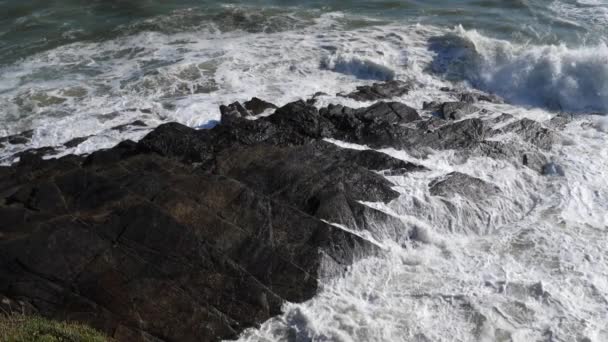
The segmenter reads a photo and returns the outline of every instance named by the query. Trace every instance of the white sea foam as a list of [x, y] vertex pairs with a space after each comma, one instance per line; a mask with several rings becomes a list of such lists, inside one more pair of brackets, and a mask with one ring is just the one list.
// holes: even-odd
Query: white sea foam
[[[601, 45], [591, 47], [569, 48], [565, 46], [520, 46], [459, 28], [449, 31], [422, 25], [394, 25], [372, 26], [351, 30], [344, 28], [344, 15], [331, 13], [317, 18], [311, 26], [267, 34], [236, 31], [225, 33], [200, 27], [200, 31], [171, 33], [143, 32], [98, 43], [75, 43], [38, 54], [1, 70], [0, 93], [1, 136], [35, 129], [35, 138], [31, 144], [3, 149], [0, 159], [28, 147], [57, 146], [75, 137], [95, 135], [99, 145], [88, 144], [78, 149], [81, 153], [112, 146], [120, 137], [111, 127], [139, 119], [153, 127], [163, 122], [177, 121], [193, 127], [207, 127], [219, 119], [218, 105], [259, 96], [280, 105], [321, 91], [331, 95], [320, 99], [318, 106], [337, 102], [357, 107], [364, 104], [337, 98], [333, 94], [352, 90], [355, 86], [377, 80], [398, 79], [412, 81], [417, 88], [400, 99], [420, 109], [424, 101], [448, 99], [438, 88], [451, 85], [449, 81], [462, 82], [503, 96], [513, 103], [577, 112], [608, 112], [608, 47]], [[140, 130], [127, 137], [135, 139], [146, 133]]]
[[562, 1], [552, 1], [547, 7], [555, 12], [557, 18], [579, 25], [585, 25], [596, 30], [602, 30], [604, 33], [608, 23], [608, 3], [604, 0], [577, 0], [572, 2], [560, 0]]
[[[302, 29], [268, 34], [237, 31], [225, 33], [211, 31], [181, 32], [170, 34], [144, 32], [99, 43], [75, 43], [33, 56], [1, 70], [0, 93], [1, 135], [15, 134], [30, 129], [35, 129], [32, 144], [12, 146], [1, 151], [0, 160], [24, 148], [59, 145], [75, 137], [96, 136], [96, 146], [90, 142], [75, 149], [64, 149], [62, 153], [74, 152], [85, 153], [112, 146], [121, 138], [138, 139], [146, 130], [139, 130], [126, 136], [117, 134], [112, 127], [141, 119], [151, 127], [167, 121], [175, 121], [194, 127], [206, 127], [219, 119], [219, 105], [244, 100], [257, 96], [280, 105], [321, 91], [332, 95], [320, 99], [319, 105], [336, 101], [357, 107], [363, 104], [338, 98], [332, 94], [353, 90], [355, 86], [377, 79], [405, 78], [439, 86], [444, 83], [421, 71], [431, 58], [425, 47], [425, 36], [441, 31], [422, 27], [394, 28], [372, 27], [356, 30], [343, 30], [340, 22], [343, 17], [335, 13], [320, 16], [313, 25]], [[431, 99], [432, 91], [415, 100]]]
[[436, 72], [445, 75], [450, 79], [467, 81], [474, 86], [501, 95], [511, 102], [524, 105], [544, 107], [567, 112], [594, 112], [608, 113], [608, 45], [601, 43], [594, 46], [571, 48], [564, 45], [552, 46], [518, 45], [507, 41], [488, 38], [473, 30], [468, 31], [459, 26], [452, 32], [440, 37], [432, 38], [430, 48], [437, 53], [431, 68]]
[[[398, 158], [422, 163], [432, 171], [415, 173], [402, 177], [389, 177], [403, 196], [387, 205], [368, 203], [403, 219], [403, 236], [414, 226], [421, 227], [424, 237], [413, 241], [401, 238], [382, 241], [386, 254], [382, 257], [370, 258], [357, 263], [343, 276], [323, 284], [321, 292], [309, 302], [285, 305], [283, 315], [267, 322], [259, 329], [248, 330], [242, 337], [243, 341], [532, 341], [605, 341], [608, 337], [605, 323], [608, 316], [608, 252], [605, 247], [608, 242], [608, 190], [605, 179], [608, 168], [606, 133], [590, 127], [587, 120], [579, 119], [567, 127], [564, 133], [573, 139], [568, 143], [553, 148], [566, 172], [566, 177], [544, 177], [524, 168], [487, 159], [471, 159], [463, 164], [454, 162], [452, 151], [439, 152], [422, 161], [401, 151], [389, 150], [383, 151]], [[500, 187], [506, 198], [519, 204], [505, 206], [501, 199], [485, 202], [483, 208], [458, 198], [444, 199], [429, 196], [429, 181], [453, 171], [457, 171], [481, 178]], [[475, 212], [482, 209], [504, 220], [499, 223], [491, 223], [490, 229], [465, 229], [485, 223], [475, 219]], [[446, 217], [462, 215], [456, 229], [449, 229], [445, 224]], [[448, 201], [461, 209], [456, 214], [440, 202]], [[334, 142], [344, 147], [363, 149], [367, 147]]]

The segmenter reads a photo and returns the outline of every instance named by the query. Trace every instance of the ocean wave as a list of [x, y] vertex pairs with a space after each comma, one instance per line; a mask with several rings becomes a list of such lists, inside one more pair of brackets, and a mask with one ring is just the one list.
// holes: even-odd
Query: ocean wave
[[348, 75], [352, 75], [359, 79], [366, 80], [372, 80], [387, 81], [394, 80], [396, 73], [389, 67], [367, 59], [363, 59], [355, 57], [346, 58], [341, 56], [334, 58], [324, 58], [321, 63], [321, 68]]
[[519, 45], [506, 41], [489, 38], [473, 30], [468, 31], [459, 26], [453, 32], [430, 39], [429, 48], [436, 55], [430, 66], [432, 71], [454, 81], [465, 81], [477, 88], [498, 94], [515, 104], [544, 107], [552, 110], [581, 113], [588, 112], [608, 113], [608, 47], [605, 43], [593, 46], [572, 48], [565, 45]]

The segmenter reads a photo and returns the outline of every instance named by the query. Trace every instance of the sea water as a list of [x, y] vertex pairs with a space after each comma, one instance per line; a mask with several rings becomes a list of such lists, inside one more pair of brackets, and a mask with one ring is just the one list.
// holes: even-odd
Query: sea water
[[[324, 91], [316, 106], [338, 103], [354, 107], [370, 105], [335, 96], [364, 84], [395, 79], [411, 82], [413, 90], [397, 100], [421, 110], [424, 101], [451, 100], [440, 88], [477, 89], [502, 96], [506, 104], [480, 104], [491, 113], [508, 113], [516, 117], [545, 121], [562, 114], [574, 119], [560, 131], [550, 156], [564, 169], [565, 177], [548, 177], [510, 162], [479, 157], [464, 159], [453, 151], [432, 151], [424, 159], [393, 148], [382, 152], [427, 166], [429, 171], [388, 177], [402, 196], [388, 204], [364, 203], [401, 219], [402, 227], [371, 227], [368, 238], [382, 247], [384, 254], [357, 262], [343, 276], [323, 278], [319, 294], [306, 303], [286, 303], [284, 314], [242, 334], [243, 341], [608, 341], [608, 119], [608, 0], [418, 1], [258, 1], [64, 0], [30, 1], [0, 0], [0, 137], [33, 129], [32, 141], [24, 145], [7, 145], [0, 149], [0, 164], [15, 163], [14, 154], [29, 148], [55, 146], [58, 156], [70, 153], [86, 154], [126, 139], [139, 139], [158, 124], [174, 121], [205, 130], [219, 122], [219, 105], [259, 97], [280, 105]], [[476, 202], [457, 196], [447, 199], [429, 195], [428, 183], [456, 170], [498, 186], [502, 195]], [[111, 128], [140, 119], [148, 126], [121, 131]], [[90, 137], [72, 149], [61, 144], [78, 137]], [[369, 147], [330, 141], [346, 148], [365, 149]], [[415, 242], [405, 238], [413, 228], [418, 232]], [[517, 139], [508, 135], [496, 139]]]

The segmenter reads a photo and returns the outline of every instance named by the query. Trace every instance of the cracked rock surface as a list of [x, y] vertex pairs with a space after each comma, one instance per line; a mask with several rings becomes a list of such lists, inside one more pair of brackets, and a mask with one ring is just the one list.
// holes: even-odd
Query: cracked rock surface
[[[373, 222], [397, 220], [360, 202], [389, 202], [399, 197], [392, 184], [383, 174], [402, 175], [427, 169], [374, 150], [347, 150], [324, 140], [333, 139], [379, 148], [399, 148], [417, 155], [426, 150], [455, 150], [465, 156], [486, 156], [502, 159], [546, 173], [546, 153], [554, 142], [554, 130], [530, 119], [515, 120], [495, 130], [496, 120], [467, 116], [477, 98], [470, 96], [463, 103], [443, 105], [443, 109], [466, 114], [457, 118], [422, 117], [417, 110], [399, 102], [379, 102], [359, 110], [334, 104], [320, 109], [302, 100], [277, 108], [274, 114], [252, 120], [250, 116], [275, 108], [261, 99], [222, 107], [222, 123], [210, 130], [197, 130], [175, 123], [162, 124], [138, 142], [124, 141], [113, 148], [82, 156], [71, 155], [43, 161], [41, 149], [19, 154], [20, 162], [0, 169], [0, 295], [8, 301], [50, 318], [85, 322], [120, 341], [213, 341], [234, 338], [246, 328], [255, 326], [280, 313], [283, 302], [303, 302], [318, 293], [321, 263], [329, 261], [339, 271], [360, 258], [378, 252], [374, 245], [349, 231], [364, 230]], [[501, 191], [482, 181], [456, 172], [429, 185], [433, 195], [447, 197], [456, 194], [475, 200]], [[354, 97], [365, 101], [393, 97], [408, 90], [404, 83], [389, 82], [359, 89]], [[504, 134], [518, 136], [517, 142], [507, 144], [491, 139]], [[26, 133], [1, 139], [2, 144], [29, 138]], [[349, 227], [347, 232], [327, 222]]]

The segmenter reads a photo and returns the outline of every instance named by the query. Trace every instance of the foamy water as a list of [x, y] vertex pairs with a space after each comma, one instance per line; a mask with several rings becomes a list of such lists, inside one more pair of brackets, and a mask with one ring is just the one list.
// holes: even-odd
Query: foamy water
[[[412, 81], [417, 89], [404, 100], [419, 109], [423, 102], [443, 96], [437, 89], [445, 86], [474, 87], [503, 96], [512, 103], [578, 113], [608, 111], [608, 49], [604, 43], [588, 47], [544, 46], [523, 45], [486, 37], [477, 32], [459, 27], [449, 29], [420, 25], [373, 25], [374, 20], [368, 18], [363, 28], [352, 29], [353, 19], [341, 13], [328, 13], [314, 19], [312, 24], [304, 28], [270, 33], [253, 33], [238, 31], [223, 33], [209, 29], [177, 33], [143, 32], [97, 43], [78, 42], [37, 54], [1, 69], [0, 90], [0, 136], [34, 129], [32, 144], [10, 147], [0, 151], [0, 161], [10, 162], [9, 156], [28, 147], [59, 146], [75, 137], [95, 136], [71, 151], [62, 149], [61, 153], [87, 153], [99, 148], [107, 148], [126, 138], [137, 139], [148, 131], [140, 128], [126, 134], [110, 128], [137, 120], [143, 120], [151, 128], [163, 122], [176, 121], [194, 127], [210, 127], [219, 119], [219, 105], [248, 99], [254, 96], [268, 99], [279, 105], [320, 92], [329, 94], [320, 104], [344, 102], [334, 94], [351, 90], [358, 85], [380, 80], [397, 79]], [[351, 107], [362, 104], [347, 102]]]
[[[327, 281], [318, 296], [304, 304], [285, 304], [285, 314], [266, 323], [259, 329], [252, 329], [243, 334], [242, 341], [606, 341], [608, 337], [608, 250], [608, 189], [605, 182], [608, 164], [607, 135], [596, 126], [598, 117], [573, 121], [564, 131], [562, 138], [551, 152], [566, 171], [566, 177], [546, 177], [526, 168], [487, 158], [472, 158], [463, 163], [451, 151], [437, 152], [427, 159], [419, 160], [402, 151], [382, 150], [396, 157], [425, 165], [430, 171], [389, 178], [402, 196], [387, 205], [372, 203], [367, 204], [402, 219], [401, 231], [394, 231], [394, 227], [376, 228], [375, 236], [386, 236], [381, 243], [385, 252], [382, 256], [361, 261], [351, 267], [344, 277]], [[428, 183], [453, 171], [458, 171], [484, 180], [499, 187], [502, 194], [477, 204], [462, 197], [442, 198], [429, 195]], [[414, 242], [405, 238], [412, 229], [417, 229], [417, 238]], [[335, 142], [344, 147], [366, 148]]]

